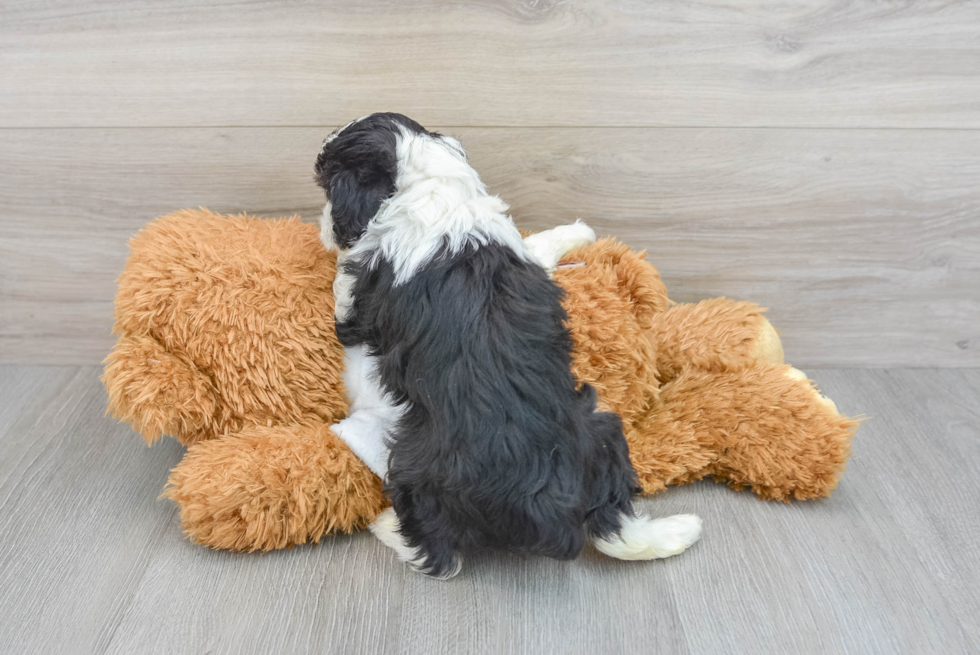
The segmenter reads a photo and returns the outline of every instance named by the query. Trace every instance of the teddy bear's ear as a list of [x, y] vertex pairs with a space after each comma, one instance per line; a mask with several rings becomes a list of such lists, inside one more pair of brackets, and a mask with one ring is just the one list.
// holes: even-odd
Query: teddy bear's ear
[[624, 287], [628, 289], [633, 301], [633, 308], [639, 324], [646, 329], [652, 327], [654, 315], [667, 310], [670, 305], [666, 288], [662, 281], [656, 268], [645, 260], [646, 252], [639, 252], [629, 251], [620, 259], [621, 277]]
[[638, 324], [645, 329], [652, 327], [655, 315], [668, 309], [670, 305], [665, 287], [656, 268], [644, 259], [647, 253], [634, 251], [624, 244], [612, 239], [601, 239], [596, 243], [578, 253], [583, 254], [587, 265], [595, 264], [604, 265], [616, 271], [620, 291], [628, 300]]

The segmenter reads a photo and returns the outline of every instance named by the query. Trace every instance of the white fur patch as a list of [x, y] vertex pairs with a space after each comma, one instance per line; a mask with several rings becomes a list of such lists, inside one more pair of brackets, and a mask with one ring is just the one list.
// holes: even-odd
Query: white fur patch
[[479, 246], [494, 242], [509, 247], [522, 258], [534, 261], [511, 218], [506, 213], [508, 206], [499, 197], [490, 195], [477, 173], [466, 161], [458, 142], [414, 133], [402, 127], [397, 147], [398, 171], [395, 193], [384, 202], [362, 236], [350, 250], [350, 257], [374, 267], [382, 257], [391, 262], [395, 272], [395, 284], [404, 284], [445, 244], [452, 255], [470, 244]]
[[335, 301], [335, 320], [339, 322], [345, 321], [349, 316], [353, 307], [353, 288], [356, 278], [345, 270], [343, 265], [348, 257], [348, 251], [344, 250], [338, 250], [337, 263], [337, 272], [333, 285], [333, 289]]
[[549, 273], [553, 273], [558, 267], [558, 263], [565, 254], [577, 248], [591, 244], [596, 241], [595, 231], [581, 220], [577, 220], [574, 223], [553, 228], [527, 237], [524, 241], [534, 259]]
[[390, 432], [390, 426], [384, 419], [371, 412], [361, 412], [353, 413], [330, 427], [331, 431], [344, 441], [357, 457], [366, 464], [370, 470], [383, 480], [387, 474], [388, 454], [389, 450], [385, 442]]
[[400, 532], [400, 523], [393, 508], [389, 507], [378, 515], [369, 527], [372, 533], [384, 544], [395, 551], [400, 560], [414, 567], [420, 566], [422, 560], [417, 551], [409, 546]]
[[323, 209], [320, 221], [320, 239], [324, 246], [329, 250], [340, 250], [334, 239], [332, 213], [332, 204], [328, 199]]
[[[420, 570], [424, 558], [414, 549], [409, 546], [400, 532], [400, 523], [394, 509], [390, 507], [377, 516], [375, 520], [369, 527], [372, 533], [384, 544], [396, 552], [399, 559], [415, 570]], [[462, 558], [457, 554], [454, 560], [454, 566], [444, 574], [436, 578], [444, 581], [460, 573], [462, 566]]]
[[593, 543], [598, 550], [614, 558], [625, 560], [644, 560], [664, 558], [682, 553], [700, 538], [702, 526], [701, 519], [694, 515], [686, 514], [657, 519], [642, 516], [630, 517], [625, 520], [619, 536], [611, 540], [594, 539]]
[[331, 426], [331, 430], [346, 443], [357, 456], [377, 475], [382, 479], [386, 478], [389, 452], [387, 441], [397, 421], [402, 416], [403, 408], [391, 403], [385, 394], [376, 373], [376, 359], [367, 354], [365, 346], [356, 346], [351, 348], [345, 348], [345, 360], [344, 381], [350, 406], [349, 413], [346, 418]]

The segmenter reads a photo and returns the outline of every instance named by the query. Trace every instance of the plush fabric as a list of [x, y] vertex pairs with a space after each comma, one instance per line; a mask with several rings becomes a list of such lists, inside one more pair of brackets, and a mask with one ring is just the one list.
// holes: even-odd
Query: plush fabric
[[[130, 242], [131, 254], [119, 282], [115, 314], [116, 345], [106, 360], [104, 381], [113, 415], [130, 423], [150, 444], [165, 433], [190, 446], [183, 461], [172, 471], [164, 494], [179, 505], [183, 529], [193, 540], [210, 547], [243, 551], [266, 550], [319, 541], [325, 535], [362, 529], [387, 505], [380, 481], [328, 427], [347, 413], [342, 379], [343, 355], [334, 333], [332, 288], [336, 257], [319, 243], [317, 227], [292, 218], [279, 220], [217, 215], [203, 210], [187, 210], [154, 220]], [[640, 254], [609, 238], [566, 255], [554, 275], [563, 288], [574, 343], [573, 374], [597, 387], [601, 408], [621, 414], [634, 465], [645, 493], [709, 476], [774, 501], [828, 496], [842, 474], [857, 421], [840, 415], [805, 376], [785, 364], [778, 335], [755, 304], [718, 298], [693, 305], [671, 303], [655, 268]]]

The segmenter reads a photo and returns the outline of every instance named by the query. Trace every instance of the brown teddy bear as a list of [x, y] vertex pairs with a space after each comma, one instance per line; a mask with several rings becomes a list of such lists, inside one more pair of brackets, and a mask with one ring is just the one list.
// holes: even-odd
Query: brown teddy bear
[[[184, 532], [201, 545], [240, 551], [268, 550], [317, 541], [326, 534], [363, 528], [387, 505], [380, 480], [329, 427], [345, 416], [344, 356], [333, 326], [335, 255], [320, 244], [317, 227], [294, 218], [282, 220], [216, 215], [202, 209], [177, 212], [151, 222], [130, 243], [131, 252], [116, 295], [114, 332], [119, 339], [106, 361], [104, 379], [113, 416], [129, 422], [149, 444], [166, 433], [190, 448], [171, 474], [164, 495], [178, 503]], [[718, 298], [694, 304], [672, 304], [656, 270], [640, 255], [613, 240], [605, 239], [567, 254], [553, 275], [563, 288], [575, 349], [573, 367], [577, 380], [591, 383], [599, 393], [600, 407], [621, 415], [634, 466], [645, 494], [710, 475], [738, 489], [748, 487], [765, 500], [809, 499], [828, 495], [842, 475], [857, 421], [840, 415], [802, 373], [784, 364], [780, 338], [755, 304]]]

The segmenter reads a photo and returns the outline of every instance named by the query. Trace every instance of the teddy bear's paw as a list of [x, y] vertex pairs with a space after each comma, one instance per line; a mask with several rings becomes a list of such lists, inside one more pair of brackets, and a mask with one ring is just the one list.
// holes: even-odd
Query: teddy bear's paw
[[618, 536], [611, 539], [595, 539], [593, 543], [599, 551], [614, 558], [626, 560], [644, 560], [665, 558], [682, 553], [701, 538], [702, 520], [692, 513], [656, 519], [652, 519], [643, 515], [626, 519]]
[[556, 227], [527, 237], [523, 241], [530, 251], [533, 258], [543, 267], [550, 272], [554, 271], [562, 257], [573, 250], [595, 243], [597, 239], [594, 230], [582, 221], [578, 219], [575, 223]]
[[760, 315], [761, 325], [755, 341], [753, 352], [754, 359], [758, 362], [776, 365], [780, 365], [784, 364], [784, 352], [779, 334], [772, 324], [765, 317]]
[[810, 381], [807, 375], [803, 372], [793, 367], [789, 367], [786, 372], [788, 378], [806, 383], [816, 399], [822, 404], [831, 410], [835, 415], [839, 413], [838, 409], [833, 400], [823, 395]]

